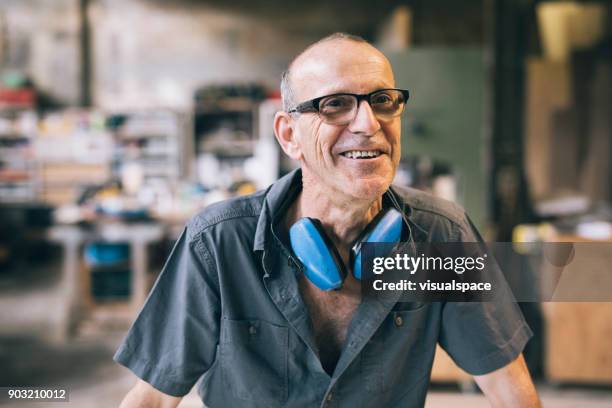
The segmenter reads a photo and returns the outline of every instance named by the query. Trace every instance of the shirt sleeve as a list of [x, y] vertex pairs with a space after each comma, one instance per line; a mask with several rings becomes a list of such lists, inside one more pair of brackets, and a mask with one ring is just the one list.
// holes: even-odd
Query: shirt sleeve
[[137, 376], [162, 392], [175, 396], [182, 396], [188, 393], [195, 383], [208, 369], [214, 361], [219, 334], [220, 310], [220, 303], [216, 271], [208, 250], [201, 239], [197, 238], [190, 242], [187, 227], [182, 233], [175, 245], [161, 273], [137, 318], [114, 356], [114, 360], [128, 368]]
[[[441, 329], [439, 340], [440, 344], [460, 367], [472, 375], [481, 375], [491, 372], [508, 364], [518, 357], [533, 334], [526, 322], [517, 304], [508, 298], [503, 300], [488, 302], [447, 302], [443, 307]], [[465, 228], [460, 233], [459, 240], [463, 242], [482, 242], [480, 235], [467, 216]]]

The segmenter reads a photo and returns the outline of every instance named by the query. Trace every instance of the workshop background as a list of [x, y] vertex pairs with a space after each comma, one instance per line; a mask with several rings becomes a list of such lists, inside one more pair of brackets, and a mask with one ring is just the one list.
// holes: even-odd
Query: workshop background
[[[463, 204], [487, 241], [541, 242], [556, 241], [612, 243], [612, 35], [608, 2], [509, 0], [251, 1], [189, 0], [0, 0], [0, 386], [64, 386], [70, 388], [70, 407], [115, 407], [135, 381], [129, 372], [110, 360], [161, 268], [186, 219], [215, 201], [264, 188], [297, 165], [282, 156], [272, 133], [272, 119], [279, 103], [279, 76], [292, 57], [313, 41], [339, 30], [363, 36], [382, 49], [393, 63], [398, 85], [412, 91], [402, 124], [402, 164], [396, 180]], [[524, 353], [546, 407], [610, 407], [612, 399], [612, 302], [534, 302], [521, 305], [536, 335]], [[440, 351], [434, 366], [427, 407], [488, 407], [472, 381]], [[179, 406], [201, 406], [193, 391]], [[26, 402], [5, 406], [28, 407]]]

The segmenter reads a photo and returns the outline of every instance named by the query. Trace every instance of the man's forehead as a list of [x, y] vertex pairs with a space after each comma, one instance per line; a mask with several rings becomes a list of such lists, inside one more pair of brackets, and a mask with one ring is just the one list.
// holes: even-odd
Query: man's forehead
[[364, 93], [378, 88], [395, 86], [392, 69], [386, 57], [378, 50], [366, 43], [362, 43], [346, 40], [340, 40], [316, 45], [299, 56], [291, 66], [291, 81], [296, 95], [306, 98], [310, 98], [334, 92], [355, 92]]

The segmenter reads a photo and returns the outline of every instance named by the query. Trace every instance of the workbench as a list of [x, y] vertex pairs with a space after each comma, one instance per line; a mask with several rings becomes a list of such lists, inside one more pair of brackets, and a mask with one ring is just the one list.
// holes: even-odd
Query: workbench
[[159, 223], [128, 223], [117, 221], [110, 222], [96, 222], [87, 226], [73, 225], [58, 225], [50, 228], [47, 235], [48, 239], [62, 246], [63, 255], [62, 270], [60, 284], [60, 292], [65, 300], [61, 318], [54, 337], [60, 341], [68, 338], [89, 307], [90, 288], [88, 286], [88, 271], [82, 267], [82, 260], [83, 246], [90, 242], [127, 243], [130, 248], [131, 289], [129, 303], [132, 310], [135, 314], [143, 304], [148, 293], [148, 246], [163, 239], [165, 235], [165, 226]]

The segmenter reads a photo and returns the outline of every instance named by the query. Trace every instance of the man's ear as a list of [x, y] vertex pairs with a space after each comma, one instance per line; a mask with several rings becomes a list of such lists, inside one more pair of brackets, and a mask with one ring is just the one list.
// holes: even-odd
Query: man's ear
[[295, 160], [300, 160], [302, 153], [296, 138], [296, 134], [293, 127], [294, 123], [292, 118], [289, 113], [281, 111], [276, 113], [274, 119], [274, 132], [277, 140], [285, 153], [291, 158]]

